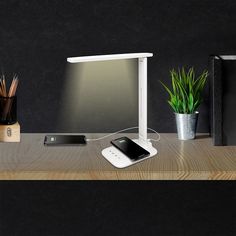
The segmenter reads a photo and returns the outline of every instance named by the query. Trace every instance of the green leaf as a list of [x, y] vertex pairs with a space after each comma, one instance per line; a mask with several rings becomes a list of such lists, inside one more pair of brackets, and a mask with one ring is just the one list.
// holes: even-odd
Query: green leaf
[[171, 101], [167, 101], [174, 111], [177, 112], [177, 109], [176, 108]]
[[165, 90], [167, 91], [170, 96], [170, 98], [168, 101], [169, 104], [174, 111], [178, 113], [193, 113], [199, 106], [203, 100], [202, 93], [206, 83], [208, 75], [208, 71], [203, 71], [197, 78], [193, 67], [187, 70], [183, 67], [180, 69], [179, 67], [177, 70], [173, 69], [170, 72], [172, 91], [165, 84], [160, 81]]
[[193, 97], [192, 93], [190, 93], [188, 103], [189, 112], [192, 113], [193, 113], [193, 104], [194, 106], [193, 101]]
[[173, 94], [165, 84], [160, 81], [160, 82], [162, 85], [166, 90], [169, 94], [171, 98], [173, 95]]
[[175, 78], [173, 74], [171, 74], [172, 79], [171, 77], [172, 81], [173, 93], [176, 94], [177, 90], [176, 92]]

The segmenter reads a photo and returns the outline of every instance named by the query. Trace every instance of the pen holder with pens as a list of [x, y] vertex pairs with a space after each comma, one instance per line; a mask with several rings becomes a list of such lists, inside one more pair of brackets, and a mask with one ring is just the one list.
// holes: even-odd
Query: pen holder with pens
[[20, 126], [18, 122], [17, 121], [17, 99], [16, 95], [11, 97], [0, 97], [0, 142], [20, 142]]
[[0, 78], [0, 142], [20, 142], [20, 126], [18, 122], [17, 121], [17, 101], [16, 92], [18, 84], [18, 76], [14, 75], [9, 90], [7, 90], [7, 85], [5, 77], [3, 74]]
[[15, 96], [11, 97], [0, 97], [0, 124], [3, 125], [11, 125], [16, 123], [17, 121], [17, 97]]

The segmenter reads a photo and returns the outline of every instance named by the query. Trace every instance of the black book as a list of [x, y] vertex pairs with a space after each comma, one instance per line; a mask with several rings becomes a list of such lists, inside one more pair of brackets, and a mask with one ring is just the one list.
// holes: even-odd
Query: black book
[[213, 139], [213, 145], [236, 145], [236, 56], [223, 55], [216, 55], [210, 57], [210, 69], [209, 67], [210, 75], [210, 93], [211, 109], [210, 132]]

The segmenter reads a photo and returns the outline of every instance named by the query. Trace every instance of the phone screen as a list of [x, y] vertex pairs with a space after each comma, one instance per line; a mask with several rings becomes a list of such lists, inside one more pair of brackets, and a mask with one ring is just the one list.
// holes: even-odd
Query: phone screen
[[46, 135], [45, 137], [44, 144], [47, 145], [84, 145], [86, 144], [86, 140], [84, 135]]
[[132, 160], [136, 161], [137, 160], [141, 159], [150, 155], [150, 153], [127, 137], [124, 137], [111, 141], [112, 145], [113, 145], [117, 148]]

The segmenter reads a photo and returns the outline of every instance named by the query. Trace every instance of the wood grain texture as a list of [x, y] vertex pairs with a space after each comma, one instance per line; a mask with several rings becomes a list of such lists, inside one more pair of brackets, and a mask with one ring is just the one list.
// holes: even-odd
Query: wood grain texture
[[[159, 153], [154, 157], [133, 166], [123, 169], [117, 169], [105, 160], [101, 154], [101, 150], [109, 145], [110, 139], [88, 143], [86, 146], [75, 147], [48, 147], [43, 145], [44, 138], [44, 134], [21, 134], [21, 143], [0, 143], [0, 179], [5, 180], [236, 180], [236, 146], [213, 146], [211, 138], [206, 134], [199, 134], [195, 140], [185, 141], [178, 140], [176, 134], [161, 134], [161, 141], [154, 144]], [[102, 136], [104, 134], [87, 134], [87, 138], [93, 138]], [[133, 134], [124, 134], [131, 138], [136, 136]], [[124, 136], [123, 134], [115, 136], [117, 137]]]

